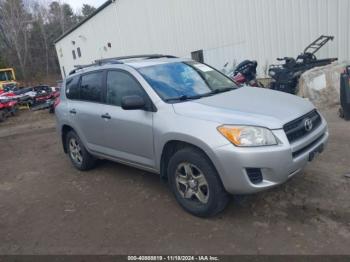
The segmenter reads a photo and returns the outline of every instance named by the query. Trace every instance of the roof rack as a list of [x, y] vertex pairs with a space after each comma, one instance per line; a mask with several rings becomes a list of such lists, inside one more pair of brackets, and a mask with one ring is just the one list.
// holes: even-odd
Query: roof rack
[[98, 60], [95, 60], [96, 63], [107, 63], [111, 61], [119, 61], [120, 63], [120, 60], [136, 59], [140, 58], [141, 59], [148, 59], [165, 58], [178, 58], [176, 57], [171, 55], [153, 54], [143, 54], [145, 55], [141, 55], [123, 56], [111, 58], [102, 59]]
[[136, 59], [140, 58], [141, 59], [147, 59], [166, 58], [178, 58], [175, 56], [169, 55], [153, 54], [150, 54], [146, 55], [141, 55], [123, 56], [111, 58], [108, 58], [96, 60], [95, 61], [94, 63], [85, 65], [75, 65], [73, 70], [69, 72], [69, 75], [71, 75], [84, 68], [86, 68], [94, 66], [100, 66], [104, 64], [122, 64], [124, 63], [120, 60]]

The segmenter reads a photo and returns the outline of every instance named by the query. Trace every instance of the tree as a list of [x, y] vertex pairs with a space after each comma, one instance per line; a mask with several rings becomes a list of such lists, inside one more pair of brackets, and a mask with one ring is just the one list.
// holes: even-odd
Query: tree
[[[49, 59], [50, 61], [49, 52], [50, 47], [49, 40], [49, 36], [47, 31], [46, 24], [48, 21], [48, 12], [47, 8], [43, 5], [38, 4], [40, 3], [35, 2], [33, 6], [33, 17], [34, 15], [33, 29], [31, 34], [34, 39], [30, 39], [34, 42], [30, 45], [33, 46], [38, 38], [40, 38], [43, 48], [45, 70], [46, 77], [48, 77], [49, 73], [49, 63], [50, 65]], [[35, 49], [31, 51], [35, 54], [35, 53], [40, 57], [41, 57]]]
[[83, 18], [85, 19], [86, 18], [96, 11], [96, 8], [87, 4], [83, 4], [82, 10], [81, 10]]
[[96, 9], [96, 8], [92, 6], [87, 4], [83, 4], [82, 8], [79, 14], [76, 15], [77, 21], [80, 22], [82, 21], [88, 17], [97, 10]]
[[59, 74], [59, 69], [58, 60], [54, 44], [54, 41], [61, 35], [75, 25], [82, 19], [90, 15], [95, 9], [88, 5], [84, 5], [80, 14], [74, 13], [70, 5], [57, 0], [0, 0], [0, 67], [15, 67], [18, 77], [26, 81], [36, 80], [39, 81], [53, 75], [57, 77]]
[[0, 68], [5, 68], [6, 67], [6, 63], [4, 57], [1, 56], [1, 53], [0, 55]]
[[0, 2], [0, 29], [1, 34], [0, 36], [8, 49], [9, 53], [14, 53], [18, 62], [22, 76], [25, 77], [26, 75], [26, 67], [28, 56], [28, 31], [30, 30], [31, 22], [31, 16], [26, 10], [26, 6], [22, 0], [4, 0]]
[[49, 13], [50, 23], [56, 24], [60, 26], [61, 35], [78, 22], [76, 17], [74, 14], [72, 9], [68, 4], [64, 3], [62, 4], [56, 1], [53, 1], [50, 5], [49, 9]]

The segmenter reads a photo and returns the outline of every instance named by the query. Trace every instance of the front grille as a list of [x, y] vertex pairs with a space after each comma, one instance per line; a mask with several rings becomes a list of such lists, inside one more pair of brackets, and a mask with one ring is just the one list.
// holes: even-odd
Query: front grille
[[246, 168], [246, 171], [250, 181], [254, 184], [258, 184], [262, 182], [263, 181], [263, 177], [262, 174], [261, 169], [257, 168]]
[[296, 151], [292, 153], [293, 157], [294, 158], [295, 158], [301, 155], [307, 151], [315, 145], [324, 138], [325, 134], [322, 134], [321, 136], [317, 138], [313, 141], [307, 145], [297, 151]]
[[[283, 128], [286, 134], [289, 141], [289, 142], [293, 142], [303, 137], [314, 130], [320, 126], [321, 122], [322, 122], [321, 117], [317, 111], [315, 110], [314, 110], [309, 113], [301, 117], [286, 124]], [[312, 128], [308, 129], [307, 130], [305, 122], [307, 121], [307, 120], [311, 120], [312, 124]]]

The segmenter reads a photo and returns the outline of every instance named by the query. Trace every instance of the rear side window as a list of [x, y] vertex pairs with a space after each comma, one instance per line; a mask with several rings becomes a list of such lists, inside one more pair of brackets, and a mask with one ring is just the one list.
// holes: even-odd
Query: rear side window
[[78, 87], [79, 81], [79, 77], [77, 76], [75, 77], [73, 77], [66, 80], [66, 95], [68, 99], [72, 99], [73, 100], [79, 99], [79, 85]]
[[81, 79], [80, 92], [80, 99], [85, 101], [96, 102], [101, 102], [102, 100], [102, 90], [103, 76], [103, 72], [94, 72], [96, 73], [92, 73], [84, 75], [83, 75]]
[[145, 98], [145, 93], [138, 81], [129, 74], [125, 72], [119, 71], [109, 71], [107, 78], [107, 104], [118, 106], [121, 106], [121, 101], [124, 96], [138, 95]]

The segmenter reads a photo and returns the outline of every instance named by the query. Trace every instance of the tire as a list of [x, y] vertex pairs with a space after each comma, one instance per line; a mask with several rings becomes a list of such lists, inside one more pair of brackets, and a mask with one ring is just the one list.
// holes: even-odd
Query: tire
[[34, 100], [33, 99], [29, 99], [28, 102], [29, 108], [32, 108], [34, 105]]
[[215, 215], [224, 210], [227, 205], [228, 205], [230, 197], [224, 188], [217, 172], [210, 160], [204, 153], [197, 149], [189, 147], [177, 151], [170, 159], [167, 172], [169, 180], [169, 184], [174, 195], [179, 204], [188, 212], [196, 216], [203, 217], [210, 217]]
[[19, 111], [19, 110], [17, 105], [13, 107], [11, 111], [11, 116], [17, 116]]
[[89, 170], [95, 167], [96, 163], [96, 159], [88, 152], [77, 134], [73, 131], [69, 131], [66, 137], [66, 146], [68, 155], [72, 163], [78, 170], [85, 171]]
[[0, 110], [0, 122], [4, 122], [6, 119], [6, 112], [4, 110]]

